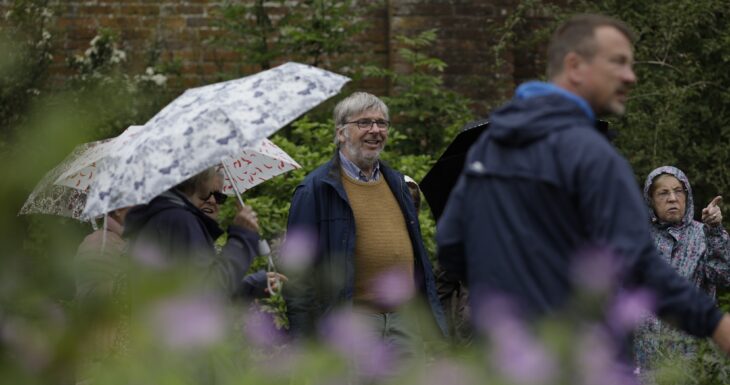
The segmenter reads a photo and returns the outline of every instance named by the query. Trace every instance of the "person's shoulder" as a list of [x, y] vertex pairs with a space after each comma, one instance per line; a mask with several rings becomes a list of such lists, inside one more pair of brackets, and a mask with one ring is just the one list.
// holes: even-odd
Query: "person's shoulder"
[[403, 180], [404, 182], [404, 174], [395, 169], [391, 167], [386, 163], [382, 161], [380, 163], [380, 171], [382, 175], [385, 175], [386, 180]]
[[328, 176], [333, 166], [332, 163], [332, 159], [311, 171], [300, 183], [298, 187], [315, 185], [321, 183], [322, 180]]
[[583, 123], [578, 123], [556, 133], [553, 136], [558, 144], [572, 149], [576, 152], [593, 157], [598, 156], [603, 157], [607, 156], [614, 157], [620, 157], [619, 153], [604, 134], [600, 132], [597, 128], [589, 124]]

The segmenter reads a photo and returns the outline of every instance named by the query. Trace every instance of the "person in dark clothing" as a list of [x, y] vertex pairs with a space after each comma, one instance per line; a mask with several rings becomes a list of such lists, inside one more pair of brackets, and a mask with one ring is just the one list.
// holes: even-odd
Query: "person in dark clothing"
[[598, 15], [582, 15], [571, 19], [556, 30], [548, 50], [548, 83], [528, 82], [518, 87], [512, 100], [490, 115], [491, 126], [469, 151], [463, 172], [451, 195], [437, 229], [440, 265], [448, 272], [466, 278], [473, 307], [485, 296], [496, 294], [511, 298], [527, 318], [536, 318], [562, 309], [575, 290], [570, 272], [574, 262], [588, 248], [605, 247], [617, 256], [623, 274], [619, 276], [623, 287], [647, 287], [655, 293], [657, 315], [675, 320], [682, 329], [696, 336], [712, 336], [724, 351], [730, 352], [730, 318], [715, 308], [712, 300], [694, 288], [658, 256], [646, 221], [647, 211], [630, 166], [595, 127], [595, 114], [623, 114], [628, 92], [637, 79], [633, 71], [632, 31], [621, 21]]
[[[376, 96], [358, 91], [335, 106], [335, 140], [337, 147], [333, 159], [311, 172], [297, 187], [294, 193], [288, 219], [287, 243], [292, 233], [314, 234], [316, 249], [312, 269], [296, 278], [292, 274], [284, 291], [292, 335], [296, 336], [311, 335], [321, 318], [341, 307], [352, 307], [370, 320], [375, 335], [381, 336], [384, 342], [404, 352], [416, 346], [414, 325], [404, 322], [400, 311], [403, 301], [396, 303], [387, 299], [393, 292], [420, 293], [429, 305], [434, 323], [444, 333], [446, 329], [443, 313], [437, 297], [431, 265], [422, 241], [417, 212], [403, 176], [378, 159], [388, 137], [388, 107]], [[383, 277], [397, 277], [391, 283], [400, 287], [394, 289], [381, 284]]]
[[[438, 267], [435, 267], [434, 274], [437, 294], [444, 313], [446, 324], [448, 328], [447, 333], [453, 343], [461, 345], [467, 345], [471, 343], [472, 337], [472, 331], [469, 321], [468, 290], [460, 279], [454, 279], [452, 275], [448, 274]], [[405, 180], [414, 203], [417, 213], [421, 207], [421, 191], [419, 185], [409, 176], [405, 174]]]
[[213, 200], [221, 203], [226, 197], [216, 187], [219, 178], [215, 166], [185, 181], [154, 198], [149, 204], [137, 206], [127, 214], [124, 231], [124, 237], [129, 239], [131, 255], [150, 263], [164, 265], [177, 262], [185, 262], [203, 266], [219, 280], [222, 288], [234, 298], [247, 298], [266, 286], [266, 275], [263, 271], [256, 276], [246, 278], [245, 274], [257, 252], [259, 238], [257, 217], [254, 211], [247, 207], [241, 208], [227, 230], [228, 238], [220, 253], [216, 253], [215, 240], [224, 233], [215, 219], [204, 210], [211, 211], [206, 202]]

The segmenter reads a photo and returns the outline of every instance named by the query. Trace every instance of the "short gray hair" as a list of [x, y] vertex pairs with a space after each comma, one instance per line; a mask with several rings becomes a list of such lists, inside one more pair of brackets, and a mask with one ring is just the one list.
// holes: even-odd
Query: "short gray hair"
[[337, 135], [338, 130], [344, 126], [351, 117], [369, 110], [376, 110], [382, 113], [387, 121], [389, 118], [389, 113], [387, 105], [379, 98], [372, 94], [365, 92], [356, 92], [341, 101], [334, 107], [334, 121], [335, 125], [334, 136], [334, 143], [339, 146]]

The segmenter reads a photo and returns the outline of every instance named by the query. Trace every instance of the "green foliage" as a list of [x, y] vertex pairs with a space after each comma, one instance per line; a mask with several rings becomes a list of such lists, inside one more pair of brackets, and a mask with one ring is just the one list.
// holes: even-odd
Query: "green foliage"
[[297, 61], [301, 61], [318, 67], [342, 70], [343, 55], [350, 53], [357, 52], [357, 45], [352, 43], [352, 39], [361, 33], [366, 27], [364, 20], [356, 16], [353, 11], [358, 8], [358, 12], [367, 12], [369, 8], [374, 8], [381, 5], [382, 1], [372, 1], [369, 6], [364, 7], [355, 0], [307, 0], [297, 2], [291, 10], [292, 23], [282, 26], [280, 32], [283, 37], [287, 55]]
[[730, 160], [730, 148], [720, 144], [728, 142], [730, 135], [727, 124], [730, 120], [730, 76], [726, 69], [730, 59], [730, 24], [727, 9], [722, 1], [679, 1], [671, 4], [660, 3], [638, 7], [633, 10], [619, 8], [617, 15], [636, 27], [640, 37], [636, 45], [636, 70], [639, 80], [628, 103], [629, 111], [625, 118], [617, 123], [621, 130], [617, 144], [633, 165], [639, 179], [643, 179], [653, 168], [667, 164], [677, 166], [687, 174], [693, 186], [697, 214], [715, 196], [730, 190], [730, 173], [727, 165]]
[[[266, 2], [262, 0], [257, 0], [252, 4], [241, 4], [237, 2], [226, 1], [219, 9], [216, 14], [215, 25], [225, 32], [221, 35], [210, 40], [214, 45], [229, 48], [233, 47], [235, 51], [240, 53], [242, 63], [249, 65], [255, 65], [264, 70], [272, 67], [272, 62], [283, 55], [283, 45], [277, 32], [280, 25], [288, 25], [290, 17], [285, 13], [285, 0], [277, 0], [273, 2]], [[269, 13], [275, 9], [279, 14], [272, 19]]]
[[0, 25], [0, 49], [3, 53], [0, 57], [0, 150], [6, 140], [10, 139], [15, 133], [15, 127], [24, 121], [24, 113], [32, 102], [40, 95], [45, 88], [45, 82], [48, 76], [48, 68], [52, 61], [52, 33], [50, 26], [54, 20], [53, 13], [48, 0], [15, 0], [3, 17], [3, 21]]
[[[240, 54], [242, 63], [263, 70], [270, 68], [286, 58], [324, 68], [336, 68], [342, 72], [346, 73], [340, 65], [345, 54], [356, 51], [357, 47], [351, 43], [351, 39], [363, 31], [365, 27], [363, 20], [351, 13], [357, 2], [353, 0], [342, 1], [332, 0], [311, 0], [292, 2], [282, 0], [270, 1], [256, 0], [251, 3], [225, 2], [215, 15], [215, 25], [224, 32], [209, 41], [213, 45], [227, 49], [233, 49]], [[381, 1], [371, 3], [371, 7], [377, 6]]]
[[661, 358], [657, 364], [657, 369], [650, 373], [656, 385], [713, 385], [730, 384], [730, 367], [724, 354], [709, 340], [687, 340], [680, 343], [689, 345], [693, 353], [688, 355], [680, 351], [666, 348], [658, 352]]
[[411, 68], [410, 72], [404, 73], [368, 65], [363, 73], [367, 76], [388, 78], [393, 84], [393, 94], [382, 98], [390, 108], [393, 131], [405, 134], [396, 146], [396, 152], [403, 154], [431, 154], [437, 157], [458, 131], [461, 126], [474, 118], [469, 109], [470, 101], [465, 97], [446, 88], [443, 84], [442, 74], [446, 66], [442, 60], [427, 55], [427, 49], [433, 45], [437, 38], [436, 29], [430, 29], [422, 32], [414, 37], [400, 36], [396, 38], [403, 47], [399, 49], [399, 55]]
[[262, 237], [272, 239], [280, 236], [286, 231], [286, 221], [288, 216], [289, 204], [295, 188], [304, 178], [307, 174], [329, 160], [334, 153], [334, 145], [333, 140], [334, 130], [331, 122], [315, 122], [305, 116], [292, 124], [292, 128], [287, 137], [283, 135], [275, 135], [271, 140], [300, 164], [302, 168], [286, 173], [256, 187], [245, 194], [247, 204], [251, 205], [260, 214], [262, 227]]
[[143, 74], [130, 74], [127, 65], [127, 53], [118, 48], [116, 34], [110, 30], [101, 30], [90, 42], [83, 55], [77, 55], [67, 60], [69, 68], [74, 72], [67, 84], [68, 90], [77, 93], [95, 92], [103, 90], [111, 98], [102, 101], [84, 113], [92, 115], [102, 120], [91, 136], [96, 139], [115, 136], [131, 125], [143, 124], [158, 111], [172, 98], [167, 88], [169, 77], [180, 69], [177, 63], [162, 63], [150, 62]]

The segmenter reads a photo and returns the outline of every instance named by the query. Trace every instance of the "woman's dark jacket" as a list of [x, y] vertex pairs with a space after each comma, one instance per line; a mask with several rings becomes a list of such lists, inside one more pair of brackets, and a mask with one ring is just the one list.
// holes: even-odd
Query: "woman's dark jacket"
[[184, 261], [204, 266], [219, 279], [228, 293], [234, 297], [246, 297], [252, 295], [256, 289], [265, 284], [265, 272], [259, 272], [244, 279], [252, 260], [256, 256], [259, 234], [232, 224], [228, 229], [228, 239], [220, 254], [216, 253], [214, 241], [224, 233], [218, 223], [192, 204], [183, 194], [174, 190], [170, 190], [155, 198], [148, 204], [135, 207], [126, 215], [124, 236], [131, 240], [130, 251], [149, 263], [167, 264], [176, 261]]

